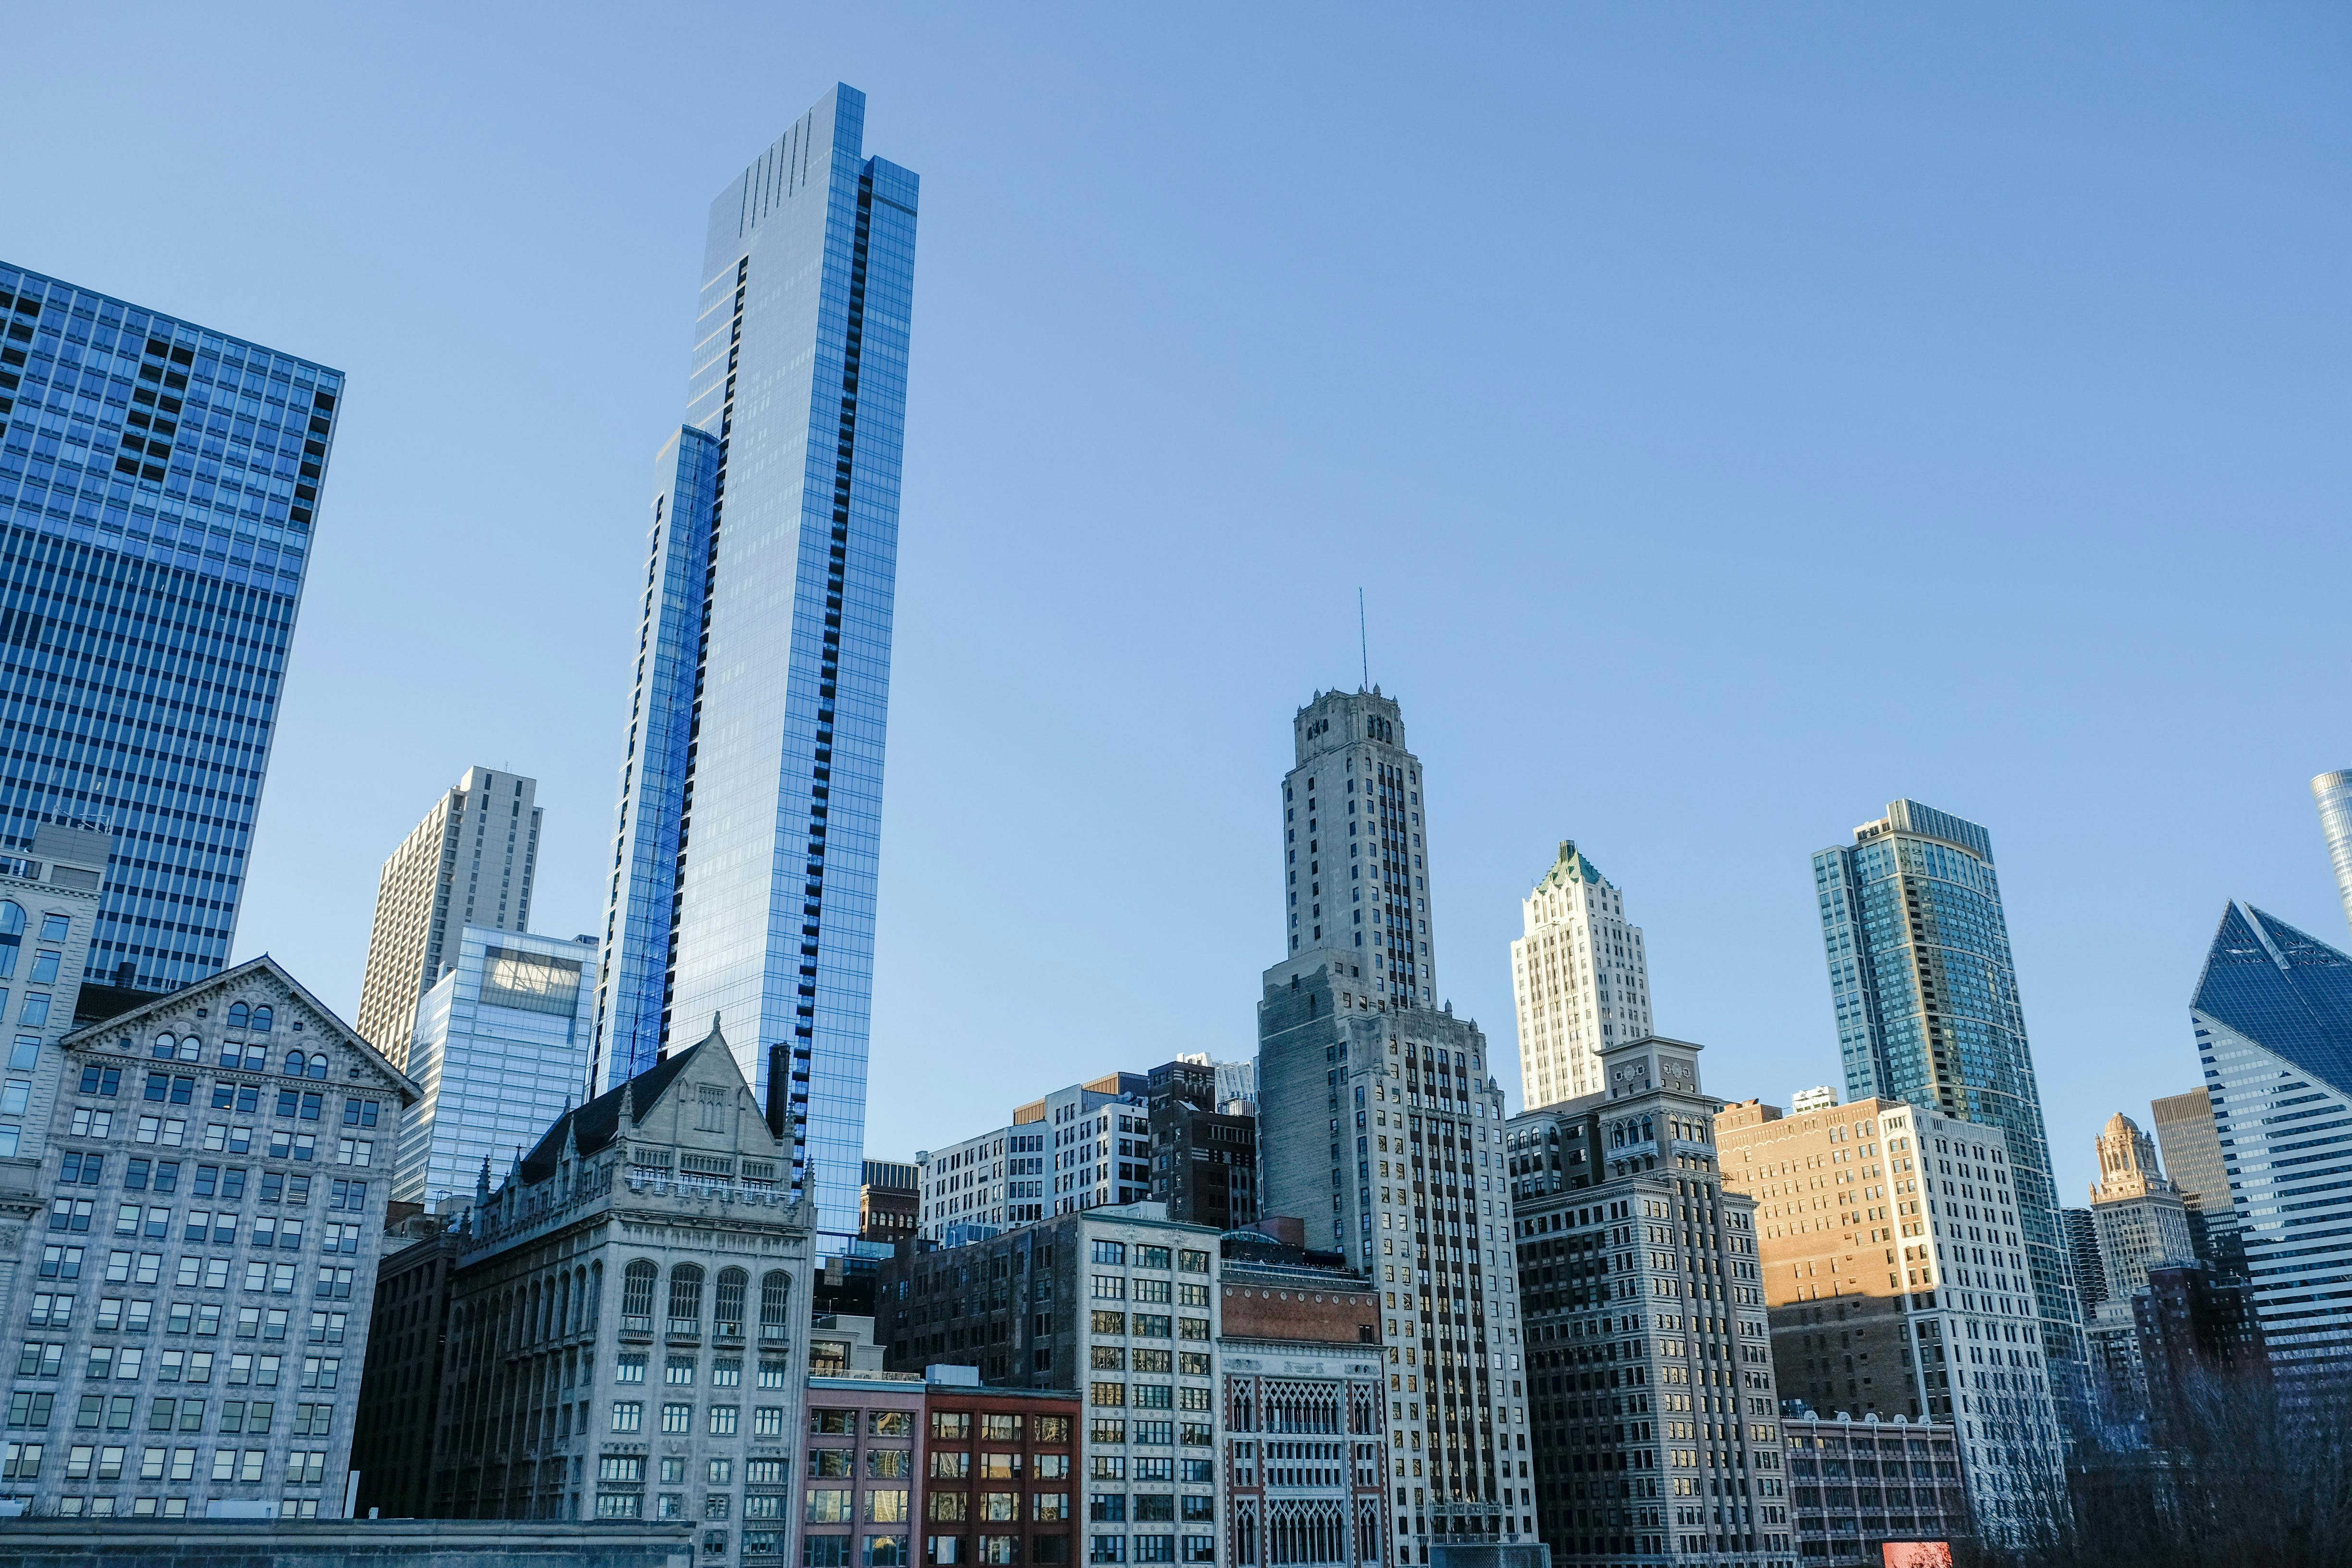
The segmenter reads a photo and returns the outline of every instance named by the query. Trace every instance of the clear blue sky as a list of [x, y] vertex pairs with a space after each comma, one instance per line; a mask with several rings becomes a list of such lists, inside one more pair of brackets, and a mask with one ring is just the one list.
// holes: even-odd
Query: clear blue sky
[[2199, 1080], [2184, 1005], [2223, 900], [2237, 895], [2344, 942], [2306, 780], [2352, 760], [2347, 663], [2352, 15], [2338, 7], [558, 7], [16, 6], [0, 92], [0, 256], [341, 366], [351, 376], [240, 932], [346, 1010], [355, 1003], [379, 861], [469, 763], [535, 773], [548, 816], [536, 928], [598, 929], [653, 451], [680, 416], [703, 216], [711, 195], [836, 79], [870, 94], [869, 148], [923, 176], [868, 1147], [895, 1157], [979, 1131], [1016, 1100], [1103, 1069], [1251, 1049], [1258, 971], [1282, 950], [1276, 797], [1296, 705], [1357, 675], [1355, 587], [1368, 592], [1373, 677], [1400, 700], [1430, 777], [1441, 990], [1489, 1027], [1498, 1071], [1517, 1080], [1507, 953], [1523, 889], [1571, 836], [1621, 884], [1648, 939], [1659, 1027], [1705, 1043], [1710, 1089], [1780, 1100], [1837, 1067], [1807, 858], [1906, 793], [1988, 825], [1994, 837], [2063, 1189], [2079, 1203], [2099, 1121]]

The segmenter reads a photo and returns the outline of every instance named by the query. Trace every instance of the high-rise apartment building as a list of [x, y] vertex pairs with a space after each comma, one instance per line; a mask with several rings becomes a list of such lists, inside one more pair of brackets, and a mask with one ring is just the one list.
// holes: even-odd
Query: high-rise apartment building
[[596, 1082], [615, 1085], [720, 1021], [748, 1077], [764, 1091], [771, 1048], [786, 1045], [807, 1071], [804, 1150], [825, 1253], [857, 1231], [877, 877], [918, 184], [914, 174], [862, 152], [865, 95], [837, 86], [721, 192], [710, 208], [685, 426], [661, 453], [652, 511], [634, 692], [623, 765], [598, 1011]]
[[1381, 1287], [1381, 1356], [1401, 1386], [1391, 1394], [1388, 1456], [1393, 1537], [1423, 1563], [1435, 1546], [1528, 1540], [1536, 1529], [1524, 1405], [1516, 1402], [1522, 1352], [1501, 1136], [1505, 1100], [1485, 1060], [1486, 1041], [1475, 1024], [1429, 1005], [1433, 973], [1424, 797], [1420, 763], [1407, 749], [1396, 703], [1377, 692], [1320, 693], [1294, 721], [1297, 763], [1285, 783], [1285, 867], [1291, 952], [1265, 973], [1258, 1016], [1258, 1127], [1261, 1213], [1302, 1216], [1307, 1244], [1337, 1251]]
[[1885, 817], [1855, 828], [1853, 845], [1818, 851], [1813, 867], [1849, 1101], [1875, 1097], [1999, 1128], [2004, 1135], [2018, 1229], [2042, 1322], [2037, 1338], [2063, 1408], [2082, 1410], [2080, 1312], [2070, 1286], [2041, 1100], [2024, 1023], [1989, 834], [1978, 825], [1907, 799], [1892, 802]]
[[499, 1174], [570, 1107], [583, 1100], [597, 956], [593, 938], [563, 940], [464, 924], [454, 934], [447, 970], [421, 1001], [406, 1068], [423, 1093], [401, 1126], [393, 1173], [393, 1197], [436, 1210], [446, 1199], [470, 1197], [485, 1161]]
[[2348, 921], [2352, 921], [2352, 769], [2317, 774], [2311, 782], [2331, 863]]
[[467, 924], [497, 931], [526, 931], [541, 822], [532, 779], [476, 766], [446, 794], [383, 864], [356, 1024], [361, 1034], [395, 1064], [406, 1064], [419, 999], [455, 961], [456, 935]]
[[2192, 1000], [2191, 1017], [2228, 1168], [2233, 1207], [2262, 1331], [2276, 1370], [2291, 1382], [2352, 1375], [2352, 1314], [2345, 1307], [2352, 1284], [2352, 1188], [2343, 1177], [2352, 1162], [2352, 958], [2249, 905], [2232, 902], [2223, 915]]
[[2086, 1318], [2108, 1298], [2099, 1250], [2095, 1223], [2088, 1208], [2062, 1208], [2060, 1217], [2067, 1251], [2070, 1275], [2078, 1302]]
[[1603, 1047], [1606, 1089], [1513, 1117], [1505, 1130], [1521, 1300], [1526, 1308], [1531, 1422], [1541, 1536], [1556, 1562], [1790, 1568], [1795, 1561], [1778, 1420], [1780, 1409], [1759, 1262], [1755, 1201], [1726, 1185], [1712, 1120], [1719, 1102], [1701, 1090], [1696, 1044], [1649, 1037]]
[[2201, 1087], [2179, 1095], [2158, 1098], [2150, 1102], [2155, 1133], [2164, 1168], [2181, 1191], [2198, 1258], [2225, 1275], [2242, 1274], [2242, 1265], [2226, 1168], [2210, 1089]]
[[1847, 1104], [1789, 1114], [1754, 1101], [1727, 1107], [1715, 1121], [1726, 1187], [1755, 1199], [1755, 1244], [1781, 1394], [1820, 1410], [1953, 1424], [1980, 1527], [1990, 1539], [2012, 1545], [2040, 1538], [2064, 1512], [2061, 1422], [2023, 1239], [2016, 1164], [2001, 1131], [1925, 1109], [1867, 1097]]
[[1570, 841], [1561, 841], [1557, 859], [1523, 902], [1523, 936], [1512, 943], [1513, 977], [1524, 1100], [1531, 1107], [1601, 1092], [1600, 1054], [1611, 1044], [1653, 1033], [1643, 933], [1625, 921], [1622, 896]]
[[102, 827], [115, 841], [88, 964], [90, 977], [155, 991], [215, 973], [227, 963], [342, 384], [340, 372], [37, 273], [0, 264], [0, 721], [14, 735], [0, 753], [0, 848], [28, 848], [40, 823]]

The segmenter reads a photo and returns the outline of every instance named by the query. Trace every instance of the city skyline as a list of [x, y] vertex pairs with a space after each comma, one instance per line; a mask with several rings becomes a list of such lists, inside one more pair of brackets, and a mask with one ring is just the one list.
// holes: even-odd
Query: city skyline
[[[1057, 1058], [1039, 1077], [1094, 1070], [1087, 1033], [973, 1016], [968, 998], [1033, 985], [1067, 996], [1076, 1013], [1145, 1018], [1152, 1047], [1134, 1054], [1222, 1053], [1246, 1039], [1247, 976], [1264, 961], [1270, 920], [1255, 840], [1268, 716], [1309, 688], [1356, 679], [1349, 586], [1367, 579], [1372, 674], [1413, 707], [1417, 745], [1449, 781], [1446, 989], [1458, 1012], [1501, 1030], [1509, 995], [1506, 952], [1516, 904], [1559, 837], [1572, 837], [1639, 896], [1662, 1031], [1714, 1042], [1718, 1084], [1769, 1098], [1828, 1073], [1828, 1016], [1800, 890], [1801, 856], [1847, 826], [1853, 807], [1904, 793], [1985, 822], [2000, 837], [2022, 990], [2042, 1061], [2063, 1191], [2087, 1179], [2087, 1133], [2116, 1108], [2195, 1086], [2191, 1043], [2178, 1021], [2219, 898], [2242, 897], [2309, 931], [2340, 931], [2304, 782], [2345, 752], [2310, 717], [2334, 710], [2303, 689], [2304, 583], [2325, 580], [2338, 545], [2315, 540], [2284, 574], [2261, 549], [2223, 556], [2199, 531], [2216, 468], [2105, 492], [2143, 457], [2142, 443], [2229, 451], [2252, 426], [2301, 427], [2289, 409], [2218, 429], [2208, 407], [2092, 395], [2066, 371], [2120, 347], [2095, 313], [2060, 327], [2046, 361], [2064, 403], [2102, 410], [2095, 420], [2035, 402], [2063, 462], [2020, 440], [1994, 402], [1979, 356], [1954, 346], [2002, 315], [2003, 288], [1962, 286], [1931, 258], [1868, 248], [1890, 224], [1864, 216], [1802, 174], [1785, 218], [1702, 184], [1762, 221], [1755, 249], [1722, 275], [1669, 268], [1654, 285], [1588, 246], [1544, 242], [1588, 232], [1640, 233], [1673, 213], [1636, 203], [1590, 129], [1635, 110], [1592, 83], [1564, 143], [1578, 198], [1548, 178], [1495, 259], [1507, 267], [1526, 238], [1577, 269], [1557, 292], [1621, 300], [1617, 312], [1648, 341], [1674, 303], [1759, 265], [1783, 283], [1830, 261], [1822, 289], [1776, 297], [1787, 316], [1822, 328], [1819, 375], [1781, 362], [1777, 341], [1702, 305], [1703, 327], [1668, 339], [1665, 362], [1703, 368], [1664, 446], [1660, 400], [1605, 321], [1580, 353], [1556, 353], [1564, 318], [1549, 289], [1526, 290], [1512, 333], [1618, 405], [1540, 393], [1509, 346], [1476, 330], [1465, 343], [1493, 394], [1443, 377], [1431, 384], [1476, 444], [1475, 497], [1466, 508], [1433, 474], [1345, 438], [1307, 399], [1251, 391], [1258, 356], [1271, 349], [1328, 398], [1336, 369], [1392, 397], [1383, 362], [1339, 352], [1334, 339], [1399, 344], [1413, 367], [1433, 323], [1408, 307], [1375, 328], [1341, 289], [1343, 333], [1308, 311], [1277, 321], [1254, 302], [1296, 303], [1289, 276], [1355, 238], [1349, 205], [1394, 178], [1384, 159], [1314, 133], [1292, 97], [1262, 95], [1277, 117], [1272, 132], [1314, 149], [1329, 182], [1310, 223], [1234, 224], [1262, 211], [1256, 174], [1224, 156], [1213, 186], [1152, 146], [1173, 107], [1148, 90], [1116, 113], [1055, 100], [999, 132], [1007, 170], [960, 171], [955, 290], [927, 321], [976, 321], [1015, 258], [1067, 304], [1068, 331], [1139, 333], [1129, 353], [1076, 360], [1080, 399], [1114, 406], [1137, 395], [1148, 442], [1053, 392], [1073, 361], [967, 323], [918, 350], [940, 376], [910, 407], [909, 527], [930, 534], [931, 563], [902, 582], [902, 624], [929, 623], [897, 650], [901, 709], [888, 811], [900, 871], [884, 870], [876, 1079], [904, 1086], [875, 1117], [873, 1148], [897, 1153], [969, 1096], [1003, 1050]], [[410, 177], [370, 176], [388, 222], [436, 236], [433, 261], [366, 227], [333, 177], [315, 237], [257, 192], [282, 253], [257, 249], [248, 215], [210, 214], [174, 191], [158, 210], [200, 241], [152, 258], [73, 189], [6, 216], [13, 258], [363, 373], [376, 423], [339, 440], [332, 517], [293, 666], [239, 955], [264, 945], [302, 972], [354, 990], [375, 861], [414, 820], [415, 806], [484, 757], [541, 777], [556, 823], [534, 925], [563, 936], [595, 927], [625, 650], [634, 632], [614, 593], [641, 568], [644, 456], [673, 423], [677, 322], [703, 194], [728, 173], [709, 150], [770, 138], [823, 80], [792, 81], [694, 129], [689, 148], [625, 109], [612, 137], [552, 113], [542, 133], [509, 118], [469, 148], [480, 175], [436, 161], [450, 147], [436, 129], [404, 153], [436, 169], [449, 225], [430, 220]], [[1809, 574], [1864, 540], [1896, 574], [1938, 562], [1997, 629], [1982, 645], [1952, 650], [1961, 717], [1948, 744], [1891, 743], [1880, 720], [1847, 708], [1818, 727], [1799, 711], [1838, 665], [1767, 622], [1805, 598], [1740, 538], [1772, 537]], [[478, 638], [484, 658], [530, 668], [540, 681], [526, 701], [485, 701], [451, 733], [449, 754], [391, 758], [355, 780], [342, 761], [409, 718], [407, 686], [361, 666], [356, 651], [445, 614]], [[428, 349], [457, 342], [549, 365], [525, 415], [533, 445], [556, 457], [523, 489], [467, 463], [464, 437], [491, 408], [445, 384]], [[1592, 638], [1593, 690], [1609, 693], [1610, 723], [1625, 738], [1605, 766], [1565, 765], [1590, 746], [1591, 723], [1563, 751], [1539, 720], [1548, 641], [1504, 635], [1525, 623], [1556, 627], [1567, 560], [1617, 586], [1576, 608]], [[877, 95], [877, 142], [929, 173], [983, 107], [945, 70], [871, 60], [846, 41], [839, 72]], [[2285, 680], [2249, 702], [2229, 692], [2233, 744], [2189, 766], [2170, 737], [2189, 721], [2208, 730], [2222, 710], [2200, 663], [2173, 649], [2179, 618], [2164, 605], [2193, 588], [2202, 611], [2252, 626], [2250, 650]], [[1163, 219], [1197, 199], [1201, 230], [1260, 233], [1259, 270], [1190, 238], [1151, 267], [1038, 196], [1083, 184], [1105, 227], [1168, 237]], [[457, 597], [445, 613], [404, 595], [402, 559], [446, 558], [490, 515], [511, 519], [482, 574], [495, 597]], [[1926, 267], [1937, 324], [1901, 361], [1856, 348], [1853, 334], [1891, 320], [1869, 288], [1892, 260]], [[1444, 167], [1507, 151], [1493, 176], [1507, 187], [1529, 174], [1508, 109], [1528, 85], [1506, 69], [1476, 115], [1441, 136]], [[2027, 197], [1976, 196], [1963, 249], [2014, 241], [2045, 258], [2062, 294], [2117, 265], [2032, 246], [2040, 210]], [[2062, 167], [2112, 162], [2089, 126], [2035, 95], [2048, 84], [2015, 56], [1979, 63], [2031, 89], [2022, 113]], [[2174, 205], [2211, 216], [2217, 206], [2257, 221], [2211, 225], [2264, 244], [2271, 186], [2178, 173]], [[1823, 387], [1843, 378], [1858, 387], [1925, 360], [1944, 387], [1892, 427]], [[370, 273], [326, 291], [341, 252], [400, 258], [399, 338], [371, 336]], [[41, 93], [27, 83], [31, 143], [100, 192], [96, 173], [139, 121], [102, 128], [85, 149], [43, 128]], [[2234, 244], [2168, 260], [2166, 245], [2139, 246], [2125, 291], [2168, 290], [2241, 258]], [[1024, 468], [990, 456], [1023, 446], [1034, 415], [1074, 435], [1051, 497], [1014, 484]], [[1776, 168], [1843, 168], [1828, 139], [1783, 113], [1749, 121]], [[1539, 506], [1496, 479], [1567, 431], [1578, 481]], [[1820, 445], [1820, 462], [1770, 458], [1724, 415], [1731, 400], [1752, 423], [1761, 377], [1795, 376], [1782, 416], [1763, 426], [1786, 452]], [[2253, 323], [2168, 308], [2167, 364], [2189, 380], [2221, 328]], [[1433, 571], [1403, 575], [1380, 563], [1430, 521], [1483, 513], [1493, 522], [1458, 526]], [[1863, 65], [1879, 56], [1791, 68], [1828, 90], [1829, 124], [1863, 107]], [[1190, 555], [1196, 538], [1228, 574], [1234, 545], [1268, 552], [1262, 582], [1211, 591]], [[2307, 409], [2326, 401], [2293, 357], [2257, 330], [2266, 379]], [[533, 331], [526, 347], [501, 316], [571, 312], [599, 322], [593, 347]], [[1429, 258], [1372, 258], [1362, 282], [1391, 313]], [[2019, 498], [1965, 478], [1955, 487], [1952, 456], [2056, 499], [2016, 510], [2014, 523], [1987, 521]], [[1294, 570], [1338, 547], [1349, 551], [1344, 586], [1301, 599]], [[2109, 508], [2180, 547], [2117, 560]], [[1970, 87], [1944, 107], [1999, 145], [2012, 132]], [[1698, 172], [1677, 146], [1631, 153], [1653, 187]], [[1640, 38], [1605, 29], [1573, 36], [1586, 55], [1641, 64]], [[544, 292], [530, 313], [477, 286], [480, 275], [524, 276]], [[1168, 456], [1221, 449], [1242, 468], [1197, 485]], [[1697, 573], [1667, 572], [1639, 535], [1699, 542]], [[2148, 222], [2111, 182], [2093, 217], [2145, 236]], [[1125, 587], [1139, 556], [1167, 569], [1167, 609]], [[1877, 438], [1787, 441], [1846, 412]], [[2231, 104], [2249, 168], [2277, 130]], [[1121, 921], [1076, 921], [1066, 912], [1149, 889]], [[1748, 101], [1712, 56], [1686, 90]], [[2294, 539], [2298, 494], [2255, 499], [2275, 521], [2268, 539]], [[1112, 721], [1138, 680], [1157, 674], [1146, 722]], [[1666, 647], [1643, 629], [1668, 609], [1700, 633]], [[2243, 55], [2196, 79], [2224, 94], [2247, 85]], [[2061, 614], [2034, 582], [2098, 582]], [[1184, 736], [1192, 765], [1156, 768], [1155, 738]], [[544, 256], [543, 235], [582, 224], [595, 242]], [[1188, 372], [1188, 341], [1214, 366], [1223, 405]], [[1165, 876], [1173, 821], [1198, 878]], [[1720, 145], [1721, 120], [1690, 121], [1691, 148]], [[1226, 91], [1273, 84], [1214, 68], [1207, 79]], [[1307, 503], [1352, 465], [1371, 481]], [[1570, 204], [1598, 221], [1558, 230], [1545, 215]], [[406, 444], [447, 454], [394, 475]], [[1054, 832], [1033, 828], [1039, 788], [1055, 805]], [[1271, 64], [1297, 59], [1297, 36], [1276, 29]], [[2006, 384], [2019, 353], [2040, 353], [1997, 334]], [[383, 52], [396, 78], [417, 69], [399, 40]], [[338, 160], [376, 155], [364, 135], [338, 142]], [[1126, 371], [1131, 358], [1169, 388], [1165, 401]], [[1199, 680], [1164, 682], [1189, 645]], [[1400, 451], [1414, 444], [1375, 417], [1364, 425]], [[2086, 952], [2102, 973], [2095, 987], [2068, 972]], [[2119, 775], [2138, 786], [2101, 800], [2092, 786]], [[1180, 642], [1177, 627], [1251, 627]], [[629, 65], [661, 78], [661, 45]], [[2148, 137], [2140, 157], [2166, 158], [2168, 132]], [[1706, 831], [1706, 855], [1686, 855], [1681, 834]], [[364, 129], [366, 96], [334, 122]], [[1743, 784], [1725, 787], [1726, 757], [1746, 765]], [[597, 164], [593, 184], [547, 169]], [[1269, 463], [1268, 448], [1296, 448], [1304, 464]]]

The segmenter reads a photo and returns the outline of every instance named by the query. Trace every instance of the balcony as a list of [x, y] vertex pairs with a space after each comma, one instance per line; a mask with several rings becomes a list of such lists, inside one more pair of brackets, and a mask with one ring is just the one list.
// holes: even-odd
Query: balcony
[[698, 1345], [702, 1338], [702, 1326], [699, 1319], [673, 1317], [667, 1320], [666, 1338], [672, 1345]]

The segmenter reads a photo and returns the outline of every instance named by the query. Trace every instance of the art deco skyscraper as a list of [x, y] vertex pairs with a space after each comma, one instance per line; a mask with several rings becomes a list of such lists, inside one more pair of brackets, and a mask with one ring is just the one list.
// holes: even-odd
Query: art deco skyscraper
[[2293, 1379], [2352, 1375], [2352, 1191], [2343, 1174], [2352, 1163], [2352, 958], [2243, 902], [2231, 904], [2223, 914], [2191, 1004], [2191, 1017], [2213, 1108], [2261, 1330], [2278, 1372]]
[[721, 192], [710, 208], [686, 425], [660, 453], [597, 1002], [596, 1081], [614, 1086], [711, 1033], [713, 1016], [762, 1095], [772, 1047], [791, 1047], [805, 1068], [804, 1148], [824, 1232], [850, 1238], [858, 1226], [874, 922], [918, 183], [914, 174], [862, 152], [865, 96], [837, 86]]
[[2186, 1205], [2178, 1186], [2161, 1173], [2154, 1141], [2128, 1117], [2118, 1111], [2111, 1118], [2095, 1142], [2101, 1178], [2091, 1188], [2092, 1213], [2099, 1244], [2103, 1279], [2115, 1299], [2127, 1303], [2131, 1293], [2147, 1283], [2148, 1267], [2162, 1262], [2186, 1263], [2195, 1261]]
[[0, 267], [0, 721], [14, 732], [0, 752], [0, 846], [28, 848], [43, 822], [103, 829], [114, 839], [87, 968], [89, 979], [161, 991], [220, 971], [228, 960], [343, 378], [336, 370], [5, 263]]
[[2012, 1164], [2015, 1205], [2053, 1382], [2063, 1405], [2080, 1416], [2087, 1381], [2079, 1371], [2081, 1316], [2072, 1291], [2038, 1085], [2023, 1020], [1989, 834], [1982, 826], [1911, 800], [1897, 800], [1884, 817], [1855, 828], [1853, 845], [1822, 849], [1812, 860], [1849, 1100], [1886, 1099], [2002, 1129]]
[[420, 997], [457, 961], [457, 933], [467, 924], [500, 931], [526, 931], [542, 815], [535, 804], [535, 780], [477, 766], [448, 790], [383, 865], [358, 1014], [358, 1032], [396, 1066], [405, 1067]]
[[2311, 782], [2332, 864], [2347, 920], [2352, 921], [2352, 769], [2317, 774]]
[[1653, 1029], [1642, 931], [1625, 922], [1622, 894], [1606, 880], [1572, 841], [1562, 841], [1557, 859], [1523, 902], [1524, 935], [1511, 945], [1524, 1100], [1529, 1108], [1599, 1092], [1604, 1088], [1599, 1055], [1612, 1045], [1649, 1036]]

